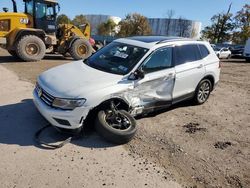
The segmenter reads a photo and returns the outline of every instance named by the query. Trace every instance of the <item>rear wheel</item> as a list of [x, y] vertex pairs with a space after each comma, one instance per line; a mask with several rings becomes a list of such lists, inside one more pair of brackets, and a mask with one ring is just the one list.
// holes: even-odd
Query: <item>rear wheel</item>
[[123, 144], [128, 142], [132, 139], [136, 132], [137, 131], [136, 126], [136, 122], [134, 118], [126, 111], [124, 110], [120, 110], [115, 113], [110, 110], [102, 110], [98, 112], [95, 124], [96, 131], [103, 137], [108, 141], [118, 144]]
[[25, 35], [27, 36], [23, 36], [17, 43], [16, 49], [17, 47], [16, 53], [22, 60], [27, 61], [37, 61], [41, 60], [45, 56], [46, 48], [44, 42], [38, 37], [34, 35]]
[[198, 85], [195, 93], [194, 100], [196, 104], [202, 104], [206, 102], [209, 97], [210, 94], [212, 90], [212, 86], [211, 81], [207, 79], [203, 79]]
[[69, 48], [69, 52], [73, 59], [78, 60], [83, 59], [87, 59], [92, 53], [92, 47], [88, 41], [83, 39], [76, 39], [78, 40], [74, 41], [70, 49]]

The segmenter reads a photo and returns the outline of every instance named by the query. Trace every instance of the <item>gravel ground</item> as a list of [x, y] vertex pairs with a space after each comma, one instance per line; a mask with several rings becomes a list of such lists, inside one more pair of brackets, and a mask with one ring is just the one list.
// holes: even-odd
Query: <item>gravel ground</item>
[[[99, 136], [94, 133], [90, 133], [77, 140], [72, 141], [72, 143], [66, 145], [62, 148], [57, 150], [48, 150], [40, 148], [34, 143], [34, 135], [36, 131], [47, 123], [35, 108], [32, 99], [33, 84], [25, 81], [21, 81], [14, 73], [6, 69], [0, 63], [0, 84], [1, 88], [0, 95], [0, 167], [1, 187], [5, 188], [10, 187], [90, 187], [145, 187], [180, 188], [181, 186], [160, 165], [149, 161], [139, 156], [134, 156], [122, 146], [117, 146], [104, 142]], [[41, 136], [48, 141], [63, 139], [55, 129], [50, 129]], [[25, 63], [20, 65], [28, 66]], [[26, 71], [31, 71], [27, 67]]]
[[[59, 150], [53, 151], [42, 150], [35, 147], [31, 139], [35, 130], [41, 126], [45, 120], [41, 118], [30, 101], [32, 85], [17, 79], [8, 83], [9, 79], [0, 72], [0, 85], [5, 85], [0, 94], [0, 113], [1, 125], [0, 138], [1, 168], [0, 173], [2, 182], [9, 186], [16, 185], [41, 185], [46, 185], [51, 186], [54, 182], [58, 186], [68, 183], [72, 186], [108, 185], [140, 187], [146, 186], [151, 187], [167, 187], [168, 183], [178, 186], [176, 181], [185, 187], [230, 187], [237, 188], [250, 186], [250, 75], [250, 64], [242, 60], [233, 59], [223, 61], [221, 80], [207, 102], [200, 106], [193, 106], [191, 102], [185, 102], [174, 106], [167, 110], [138, 119], [138, 134], [130, 143], [122, 147], [108, 147], [94, 134], [88, 135], [86, 140], [79, 141], [83, 144], [70, 144]], [[71, 62], [59, 56], [53, 57], [49, 56], [41, 62], [33, 63], [22, 63], [18, 62], [6, 53], [0, 50], [0, 70], [7, 72], [1, 65], [17, 74], [19, 79], [35, 83], [36, 77], [42, 71], [59, 64]], [[97, 142], [100, 147], [91, 147]], [[26, 113], [21, 109], [27, 109]], [[78, 173], [82, 171], [82, 177]], [[22, 133], [25, 138], [23, 142]], [[68, 174], [72, 175], [67, 179]], [[138, 177], [141, 181], [137, 182]]]

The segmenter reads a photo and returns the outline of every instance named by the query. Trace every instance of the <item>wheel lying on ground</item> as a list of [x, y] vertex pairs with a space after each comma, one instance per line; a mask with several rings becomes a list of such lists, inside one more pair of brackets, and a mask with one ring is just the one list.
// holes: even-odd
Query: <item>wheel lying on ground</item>
[[118, 111], [118, 115], [113, 113], [112, 111], [105, 111], [103, 110], [98, 112], [97, 117], [95, 123], [95, 128], [98, 133], [108, 141], [114, 143], [119, 144], [123, 144], [128, 142], [132, 139], [135, 134], [137, 130], [136, 127], [136, 121], [129, 113], [124, 110], [120, 110]]
[[83, 39], [78, 39], [74, 41], [70, 49], [69, 48], [69, 52], [72, 58], [76, 60], [85, 59], [87, 59], [92, 53], [92, 47], [88, 41]]
[[16, 49], [17, 47], [16, 53], [20, 58], [21, 59], [25, 61], [38, 61], [44, 58], [46, 50], [46, 48], [44, 42], [38, 37], [34, 35], [24, 35], [17, 43]]
[[198, 85], [195, 92], [194, 101], [197, 104], [202, 104], [206, 102], [209, 97], [210, 94], [212, 90], [212, 86], [211, 81], [207, 79], [203, 79]]
[[16, 59], [20, 59], [17, 54], [15, 50], [8, 50], [9, 54], [11, 55]]

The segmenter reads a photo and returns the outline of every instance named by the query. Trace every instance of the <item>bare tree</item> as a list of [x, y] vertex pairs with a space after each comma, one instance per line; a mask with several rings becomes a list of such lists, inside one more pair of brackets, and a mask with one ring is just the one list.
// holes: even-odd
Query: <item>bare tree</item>
[[182, 37], [189, 37], [187, 35], [189, 28], [189, 24], [188, 20], [185, 19], [181, 17], [180, 16], [178, 20], [179, 32], [179, 36]]
[[169, 35], [169, 31], [171, 20], [173, 17], [175, 13], [175, 11], [171, 9], [167, 11], [166, 16], [167, 20], [166, 18], [166, 35]]

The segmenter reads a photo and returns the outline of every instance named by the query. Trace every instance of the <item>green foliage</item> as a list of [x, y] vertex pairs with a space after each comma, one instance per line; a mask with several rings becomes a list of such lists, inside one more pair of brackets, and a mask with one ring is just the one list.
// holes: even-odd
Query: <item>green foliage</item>
[[233, 40], [235, 43], [244, 44], [245, 44], [246, 40], [250, 37], [250, 5], [246, 4], [245, 4], [241, 10], [237, 12], [234, 18], [236, 30], [239, 30], [234, 32], [233, 36]]
[[117, 25], [113, 20], [109, 19], [108, 21], [107, 19], [107, 22], [102, 23], [98, 26], [97, 31], [98, 35], [107, 36], [114, 36], [115, 32], [115, 29]]
[[81, 15], [76, 15], [72, 21], [73, 25], [77, 26], [78, 27], [81, 25], [85, 24], [87, 21], [86, 17], [84, 15], [80, 14]]
[[231, 32], [234, 28], [234, 24], [232, 22], [232, 14], [227, 14], [221, 13], [214, 15], [211, 19], [212, 25], [210, 26], [205, 27], [203, 31], [202, 32], [202, 37], [206, 39], [210, 39], [210, 42], [215, 43], [221, 43], [230, 40], [231, 36]]
[[203, 31], [202, 32], [202, 38], [210, 40], [211, 43], [221, 43], [227, 41], [232, 41], [236, 44], [245, 44], [246, 40], [250, 37], [250, 5], [247, 4], [243, 6], [243, 8], [239, 11], [238, 11], [234, 17], [231, 13], [229, 13], [231, 6], [231, 4], [227, 13], [222, 13], [214, 15], [211, 19], [212, 24], [209, 26], [205, 27]]
[[56, 20], [57, 24], [66, 24], [71, 23], [71, 22], [70, 18], [66, 15], [64, 14], [59, 15], [57, 18], [57, 22]]
[[123, 37], [139, 35], [150, 35], [152, 32], [151, 28], [148, 21], [146, 17], [137, 13], [132, 13], [134, 14], [128, 14], [125, 19], [120, 22], [119, 24], [120, 30], [118, 34], [119, 37]]

